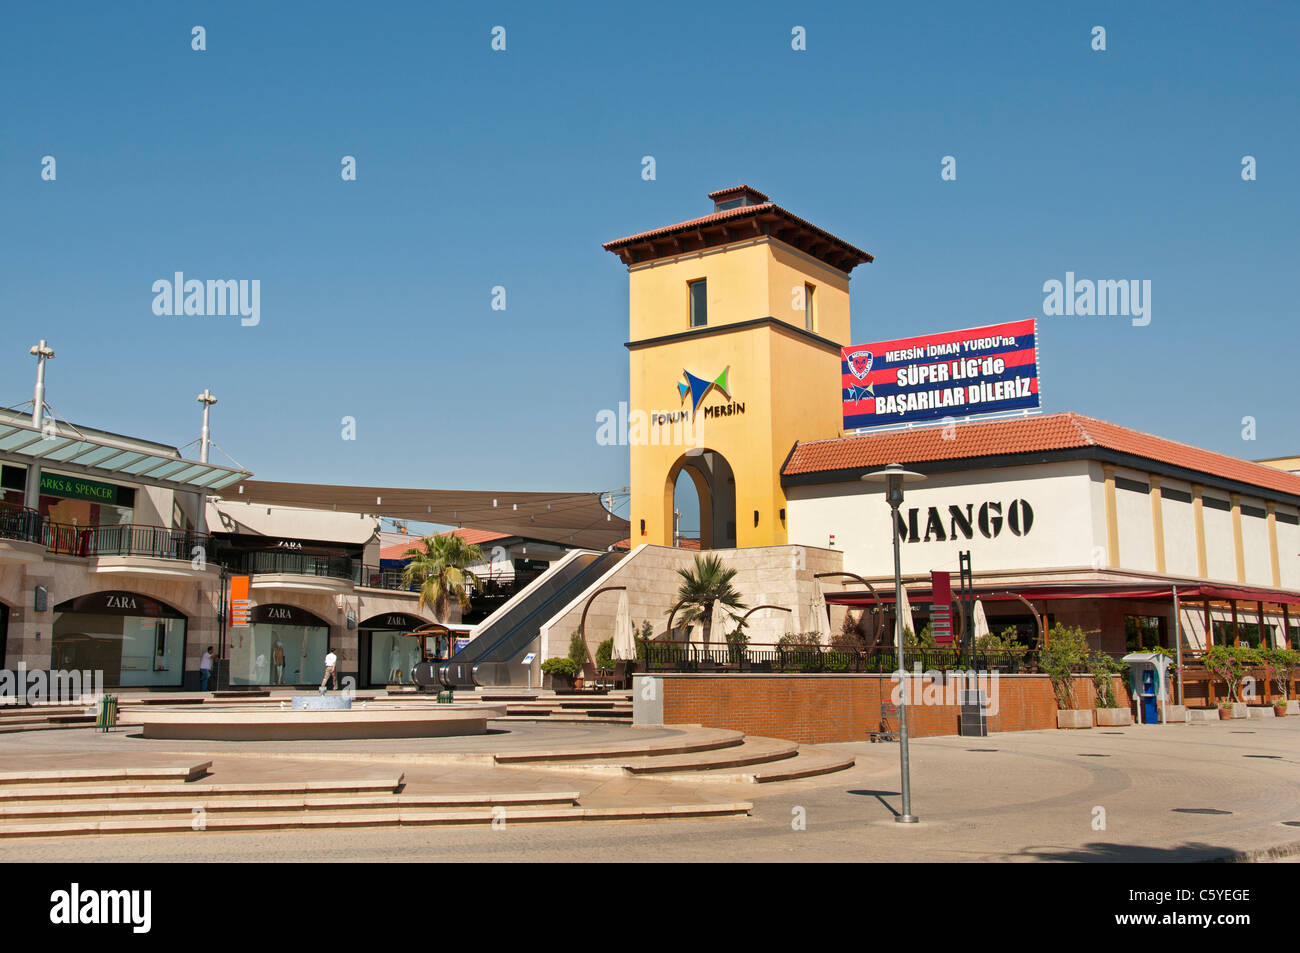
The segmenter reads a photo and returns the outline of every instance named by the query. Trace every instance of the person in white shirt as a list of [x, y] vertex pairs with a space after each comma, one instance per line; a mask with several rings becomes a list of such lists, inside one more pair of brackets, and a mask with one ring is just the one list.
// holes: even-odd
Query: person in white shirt
[[338, 677], [335, 669], [337, 662], [337, 656], [333, 650], [328, 650], [327, 654], [324, 661], [325, 667], [325, 673], [319, 690], [322, 695], [326, 692], [326, 684], [332, 680], [334, 689], [337, 690], [338, 686]]
[[200, 680], [200, 690], [204, 692], [208, 691], [208, 685], [212, 675], [213, 659], [213, 647], [209, 646], [201, 659], [199, 668]]

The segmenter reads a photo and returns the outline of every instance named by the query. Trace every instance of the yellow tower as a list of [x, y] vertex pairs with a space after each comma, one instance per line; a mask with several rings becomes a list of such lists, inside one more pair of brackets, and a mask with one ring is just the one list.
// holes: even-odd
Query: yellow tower
[[630, 310], [630, 387], [628, 441], [630, 445], [631, 543], [673, 544], [673, 497], [678, 476], [685, 470], [699, 493], [702, 549], [785, 544], [785, 502], [778, 471], [796, 441], [838, 436], [841, 425], [840, 348], [850, 344], [849, 276], [853, 268], [873, 257], [781, 208], [755, 189], [742, 185], [711, 193], [712, 214], [605, 243], [628, 266]]

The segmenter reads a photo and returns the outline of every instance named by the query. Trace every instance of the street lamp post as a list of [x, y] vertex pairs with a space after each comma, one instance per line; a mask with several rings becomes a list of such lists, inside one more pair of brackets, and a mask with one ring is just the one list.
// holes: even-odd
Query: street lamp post
[[904, 497], [904, 482], [918, 482], [925, 479], [923, 475], [905, 470], [901, 464], [896, 463], [860, 477], [863, 482], [884, 482], [886, 486], [886, 500], [889, 504], [893, 544], [895, 595], [895, 640], [900, 678], [899, 729], [901, 787], [901, 812], [895, 819], [898, 823], [913, 824], [919, 819], [911, 813], [909, 745], [908, 740], [907, 709], [908, 687], [905, 660], [905, 642], [900, 610], [902, 586], [898, 511]]

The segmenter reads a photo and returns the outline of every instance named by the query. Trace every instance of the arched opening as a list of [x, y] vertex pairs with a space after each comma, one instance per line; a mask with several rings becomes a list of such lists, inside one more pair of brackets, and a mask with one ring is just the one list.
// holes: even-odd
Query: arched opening
[[[668, 473], [665, 489], [665, 525], [669, 528], [674, 545], [692, 546], [691, 541], [698, 539], [698, 546], [701, 550], [735, 548], [737, 539], [736, 508], [736, 491], [734, 473], [726, 458], [714, 450], [698, 447], [678, 458]], [[683, 529], [680, 535], [673, 531], [678, 525], [678, 512]]]
[[56, 605], [50, 641], [50, 669], [62, 671], [102, 671], [105, 687], [165, 686], [182, 687], [187, 630], [187, 620], [184, 614], [159, 600], [137, 593], [123, 590], [108, 590], [81, 595]]

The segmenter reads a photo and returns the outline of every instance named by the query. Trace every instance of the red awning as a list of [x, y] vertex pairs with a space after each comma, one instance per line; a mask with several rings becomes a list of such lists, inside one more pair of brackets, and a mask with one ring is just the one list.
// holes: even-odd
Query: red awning
[[[1043, 600], [1082, 599], [1172, 599], [1173, 587], [1133, 587], [1081, 584], [1061, 586], [978, 586], [973, 590], [976, 598], [989, 601], [1015, 600], [1019, 597]], [[1253, 603], [1300, 605], [1300, 593], [1280, 592], [1248, 588], [1230, 588], [1205, 585], [1178, 586], [1180, 600], [1204, 598]], [[876, 598], [872, 593], [859, 590], [825, 594], [827, 604], [858, 607], [876, 605]], [[932, 596], [930, 586], [907, 586], [909, 599], [921, 603], [929, 602]], [[892, 591], [880, 591], [880, 603], [892, 604], [894, 600]]]

